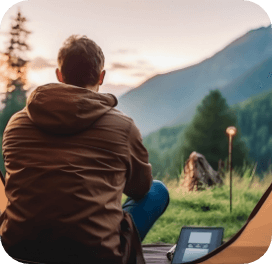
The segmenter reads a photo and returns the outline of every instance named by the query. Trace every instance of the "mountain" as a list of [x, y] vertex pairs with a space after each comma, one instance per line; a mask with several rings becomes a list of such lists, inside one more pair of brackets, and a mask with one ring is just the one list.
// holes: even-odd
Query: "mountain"
[[[136, 124], [144, 136], [166, 125], [171, 126], [176, 124], [189, 122], [195, 113], [195, 109], [202, 99], [211, 90], [219, 88], [229, 104], [229, 99], [234, 98], [236, 103], [246, 99], [255, 93], [256, 89], [246, 91], [242, 91], [239, 85], [239, 91], [243, 96], [237, 98], [237, 84], [242, 82], [261, 67], [265, 67], [264, 71], [267, 71], [265, 63], [268, 63], [272, 56], [272, 30], [270, 26], [252, 30], [231, 43], [213, 56], [195, 65], [179, 70], [168, 73], [155, 76], [136, 88], [130, 91], [119, 98], [119, 102], [117, 108], [129, 116], [133, 118]], [[258, 92], [263, 92], [266, 86], [259, 86]], [[232, 89], [230, 88], [236, 84], [236, 88]], [[242, 88], [246, 90], [247, 86]]]
[[257, 95], [264, 92], [272, 89], [272, 57], [271, 57], [260, 64], [259, 64], [246, 72], [229, 84], [224, 87], [221, 91], [223, 96], [228, 100], [229, 106], [243, 101], [252, 96]]
[[[242, 102], [251, 97], [262, 93], [268, 91], [272, 91], [272, 56], [270, 58], [261, 63], [247, 71], [243, 74], [230, 83], [221, 88], [221, 92], [223, 96], [227, 101], [228, 105], [232, 105], [237, 103]], [[196, 107], [197, 104], [191, 104], [190, 107], [185, 111], [190, 111], [187, 116], [192, 117], [192, 114], [195, 113]], [[172, 124], [179, 124], [184, 122], [184, 115], [182, 114], [176, 118]]]

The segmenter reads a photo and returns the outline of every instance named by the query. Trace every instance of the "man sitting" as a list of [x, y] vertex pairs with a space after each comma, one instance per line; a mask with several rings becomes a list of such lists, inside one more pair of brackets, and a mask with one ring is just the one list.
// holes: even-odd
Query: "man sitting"
[[[169, 203], [169, 195], [164, 183], [152, 179], [151, 166], [148, 162], [148, 153], [142, 143], [142, 138], [132, 119], [114, 108], [117, 104], [115, 96], [98, 92], [105, 76], [104, 63], [104, 56], [101, 49], [90, 39], [73, 35], [66, 40], [58, 55], [58, 68], [55, 72], [60, 83], [46, 84], [35, 89], [28, 98], [26, 108], [12, 116], [3, 134], [3, 153], [6, 171], [6, 181], [5, 190], [8, 201], [7, 207], [0, 218], [2, 242], [4, 249], [14, 259], [50, 263], [144, 263], [141, 247], [141, 242], [156, 220], [162, 215]], [[129, 197], [124, 205], [121, 204], [122, 192]]]

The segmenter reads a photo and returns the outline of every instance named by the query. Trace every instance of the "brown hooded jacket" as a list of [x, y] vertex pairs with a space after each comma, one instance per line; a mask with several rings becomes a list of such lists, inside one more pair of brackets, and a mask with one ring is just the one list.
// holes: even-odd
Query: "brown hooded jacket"
[[59, 83], [41, 86], [34, 90], [27, 101], [27, 106], [21, 111], [12, 116], [5, 130], [3, 137], [3, 153], [6, 170], [6, 181], [5, 190], [8, 201], [7, 207], [1, 217], [2, 221], [0, 232], [2, 243], [7, 253], [14, 258], [47, 263], [127, 263], [132, 261], [137, 254], [137, 263], [144, 263], [139, 237], [132, 219], [129, 214], [123, 212], [121, 202], [122, 192], [136, 200], [143, 198], [150, 188], [152, 183], [151, 166], [148, 162], [148, 154], [142, 143], [142, 138], [133, 120], [114, 108], [117, 104], [117, 100], [113, 95], [97, 93], [87, 89], [65, 84]]

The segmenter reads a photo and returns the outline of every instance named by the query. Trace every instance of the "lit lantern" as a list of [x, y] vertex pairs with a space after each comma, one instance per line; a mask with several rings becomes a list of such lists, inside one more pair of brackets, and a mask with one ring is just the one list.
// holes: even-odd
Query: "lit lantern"
[[235, 136], [235, 135], [237, 131], [236, 127], [232, 126], [231, 126], [226, 129], [226, 132], [229, 136], [229, 157], [228, 161], [230, 177], [230, 212], [232, 212], [232, 137]]

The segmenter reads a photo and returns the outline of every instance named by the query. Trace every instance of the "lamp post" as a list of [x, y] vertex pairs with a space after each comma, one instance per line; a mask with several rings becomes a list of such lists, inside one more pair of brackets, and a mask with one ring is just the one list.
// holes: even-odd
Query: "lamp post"
[[226, 132], [229, 136], [229, 156], [228, 161], [230, 176], [230, 214], [232, 211], [232, 137], [236, 134], [237, 130], [236, 127], [232, 126], [231, 126], [226, 129]]

